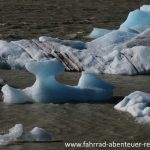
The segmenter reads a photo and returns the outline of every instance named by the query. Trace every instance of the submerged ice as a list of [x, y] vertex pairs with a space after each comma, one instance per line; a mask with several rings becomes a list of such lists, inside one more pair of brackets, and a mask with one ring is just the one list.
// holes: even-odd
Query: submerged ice
[[47, 103], [52, 102], [57, 103], [74, 102], [101, 101], [105, 101], [111, 98], [113, 93], [112, 90], [113, 89], [112, 85], [98, 79], [96, 75], [89, 73], [83, 72], [77, 86], [71, 86], [62, 84], [57, 81], [56, 82], [55, 76], [63, 73], [64, 72], [64, 68], [61, 62], [55, 59], [50, 60], [36, 62], [32, 62], [26, 65], [26, 69], [30, 72], [36, 76], [36, 80], [33, 86], [27, 88], [22, 90], [23, 89], [16, 89], [7, 85], [3, 86], [2, 89], [5, 104], [6, 103], [19, 103], [36, 102], [40, 102]]
[[38, 127], [34, 127], [31, 131], [28, 131], [24, 130], [24, 128], [22, 124], [16, 124], [15, 126], [11, 128], [7, 134], [0, 135], [0, 145], [5, 145], [12, 144], [16, 142], [26, 142], [33, 141], [31, 142], [38, 141], [51, 141], [52, 137], [50, 133], [49, 133], [43, 129]]

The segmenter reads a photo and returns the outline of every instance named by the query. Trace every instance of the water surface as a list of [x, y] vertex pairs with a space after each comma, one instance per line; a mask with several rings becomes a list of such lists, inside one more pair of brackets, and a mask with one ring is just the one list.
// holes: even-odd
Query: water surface
[[[148, 84], [150, 81], [150, 76], [132, 76], [98, 75], [103, 79], [113, 84], [115, 88], [114, 91], [114, 95], [116, 101], [112, 103], [98, 104], [90, 104], [86, 103], [78, 104], [36, 104], [14, 105], [8, 105], [1, 102], [0, 105], [0, 131], [5, 132], [16, 123], [22, 123], [28, 130], [36, 126], [41, 127], [47, 130], [52, 133], [56, 142], [46, 143], [29, 143], [17, 144], [3, 147], [3, 149], [10, 150], [24, 150], [28, 149], [31, 150], [35, 149], [40, 150], [51, 150], [66, 149], [63, 142], [80, 142], [84, 141], [101, 142], [105, 141], [110, 142], [113, 140], [117, 142], [150, 142], [150, 125], [143, 125], [137, 124], [133, 118], [129, 114], [117, 112], [114, 108], [115, 102], [120, 100], [126, 95], [136, 90], [141, 90], [146, 92], [150, 92], [150, 88]], [[23, 71], [14, 71], [0, 70], [1, 77], [5, 79], [10, 85], [21, 88], [32, 85], [35, 79], [30, 73]], [[66, 73], [56, 79], [61, 82], [72, 85], [76, 85], [80, 76], [80, 73]]]
[[0, 39], [13, 40], [25, 38], [27, 39], [36, 38], [42, 35], [46, 35], [50, 36], [63, 38], [68, 39], [83, 39], [83, 36], [88, 34], [92, 29], [94, 27], [106, 28], [111, 29], [118, 28], [121, 23], [125, 20], [129, 12], [138, 8], [144, 4], [149, 4], [149, 0], [43, 0], [0, 0], [0, 15], [1, 13], [0, 22]]
[[[123, 97], [136, 90], [142, 90], [140, 91], [150, 92], [150, 76], [135, 76], [131, 77], [127, 76], [105, 75], [100, 75], [101, 78], [111, 83], [115, 86], [113, 103], [99, 104], [90, 104], [86, 103], [80, 104], [37, 104], [15, 105], [7, 105], [1, 102], [0, 103], [0, 131], [2, 134], [17, 123], [23, 123], [27, 130], [37, 126], [46, 129], [54, 135], [54, 139], [59, 142], [43, 143], [31, 143], [17, 144], [8, 146], [0, 147], [0, 149], [9, 150], [60, 150], [67, 149], [64, 147], [64, 143], [69, 141], [76, 142], [88, 141], [97, 142], [102, 142], [106, 140], [108, 142], [114, 140], [117, 142], [123, 142], [127, 141], [132, 142], [150, 142], [150, 125], [138, 125], [129, 114], [117, 112], [114, 108], [115, 103], [123, 98]], [[46, 35], [66, 39], [80, 39], [85, 40], [84, 37], [86, 35], [91, 31], [93, 27], [107, 28], [109, 29], [118, 28], [121, 23], [125, 20], [129, 12], [139, 7], [144, 4], [149, 4], [149, 0], [43, 0], [0, 0], [0, 39], [11, 40], [26, 38], [26, 39], [37, 38], [42, 35]], [[21, 71], [16, 71], [0, 70], [0, 76], [5, 79], [7, 83], [15, 87], [23, 88], [32, 85], [35, 79], [32, 75], [27, 72]], [[61, 82], [73, 85], [77, 84], [80, 74], [81, 73], [65, 73], [64, 77], [58, 77]], [[2, 94], [0, 94], [0, 99], [2, 100]]]

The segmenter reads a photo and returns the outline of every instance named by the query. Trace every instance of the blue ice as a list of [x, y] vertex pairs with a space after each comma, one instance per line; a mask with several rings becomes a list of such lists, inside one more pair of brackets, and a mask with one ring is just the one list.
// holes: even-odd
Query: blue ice
[[111, 30], [98, 28], [93, 28], [92, 32], [87, 36], [90, 38], [98, 38], [105, 35], [106, 34], [110, 32], [111, 32]]
[[137, 9], [129, 13], [129, 14], [126, 20], [123, 24], [121, 24], [120, 28], [130, 28], [138, 25], [149, 26], [150, 28], [150, 5], [144, 5], [139, 9]]
[[63, 73], [64, 73], [64, 67], [61, 62], [56, 59], [53, 59], [49, 60], [36, 62], [32, 62], [26, 65], [26, 69], [30, 72], [36, 76], [36, 80], [33, 86], [27, 88], [22, 90], [23, 89], [16, 89], [11, 87], [7, 85], [3, 86], [2, 89], [5, 104], [6, 103], [25, 103], [30, 102], [51, 103], [55, 103], [76, 102], [95, 102], [95, 101], [99, 102], [108, 100], [112, 97], [113, 93], [112, 91], [113, 89], [112, 85], [109, 84], [99, 79], [96, 75], [88, 73], [83, 72], [81, 77], [77, 86], [71, 86], [59, 83], [55, 78], [55, 76], [59, 75]]

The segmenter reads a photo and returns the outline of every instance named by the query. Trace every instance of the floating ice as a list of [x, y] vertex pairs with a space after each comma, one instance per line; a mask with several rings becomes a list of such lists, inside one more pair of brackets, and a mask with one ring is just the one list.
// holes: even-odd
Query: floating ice
[[22, 90], [13, 88], [7, 85], [3, 86], [2, 89], [5, 104], [6, 103], [18, 103], [37, 102], [41, 102], [45, 103], [52, 102], [56, 103], [73, 102], [77, 102], [98, 101], [105, 101], [111, 98], [112, 96], [112, 91], [113, 87], [109, 84], [104, 82], [97, 78], [95, 74], [85, 73], [83, 72], [81, 77], [77, 86], [70, 86], [62, 84], [56, 81], [55, 76], [63, 73], [64, 69], [63, 65], [58, 60], [54, 59], [51, 60], [35, 62], [33, 62], [26, 65], [27, 70], [32, 73], [36, 76], [36, 80], [32, 87], [28, 87], [28, 88]]
[[9, 133], [2, 135], [0, 135], [0, 145], [6, 145], [11, 144], [15, 142], [19, 142], [24, 141], [24, 142], [29, 141], [51, 141], [52, 137], [51, 134], [44, 130], [44, 129], [37, 127], [34, 128], [30, 131], [29, 132], [25, 131], [22, 124], [16, 124], [13, 128], [9, 129]]
[[[79, 41], [65, 40], [61, 40], [57, 38], [47, 37], [44, 36], [39, 38], [39, 40], [31, 39], [33, 40], [23, 40], [7, 42], [5, 41], [0, 41], [0, 68], [15, 69], [25, 69], [25, 64], [35, 61], [40, 61], [49, 60], [53, 58], [56, 58], [62, 62], [64, 66], [67, 71], [84, 71], [96, 73], [122, 74], [127, 75], [146, 74], [150, 74], [150, 57], [149, 59], [150, 53], [149, 49], [150, 47], [150, 5], [145, 5], [140, 8], [130, 13], [126, 21], [121, 25], [119, 29], [115, 30], [110, 30], [104, 29], [94, 28], [90, 36], [96, 39], [86, 43]], [[20, 96], [25, 93], [18, 92]], [[5, 89], [10, 89], [9, 87]]]
[[132, 116], [136, 117], [136, 120], [140, 123], [149, 123], [150, 121], [150, 106], [149, 108], [150, 100], [150, 94], [138, 91], [131, 93], [129, 96], [125, 97], [123, 101], [122, 101], [114, 107], [117, 109], [121, 111], [125, 111], [129, 112]]
[[136, 118], [136, 120], [140, 123], [150, 123], [150, 106], [149, 108], [150, 100], [150, 94], [138, 91], [136, 91], [127, 96], [120, 102], [117, 105], [116, 104], [114, 108], [120, 111], [127, 112], [129, 112], [132, 116]]
[[94, 28], [93, 31], [86, 37], [93, 38], [98, 38], [105, 35], [106, 34], [110, 32], [111, 32], [111, 30], [98, 28]]
[[38, 127], [34, 127], [30, 132], [30, 134], [31, 134], [33, 139], [36, 141], [50, 141], [52, 137], [51, 134], [50, 134], [46, 131], [43, 129]]

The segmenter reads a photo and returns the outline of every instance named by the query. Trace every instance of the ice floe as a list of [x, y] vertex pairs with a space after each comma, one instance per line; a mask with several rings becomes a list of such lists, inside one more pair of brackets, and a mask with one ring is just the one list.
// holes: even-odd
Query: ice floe
[[75, 102], [88, 102], [88, 101], [92, 102], [99, 101], [99, 102], [108, 100], [112, 97], [113, 93], [112, 91], [113, 87], [109, 84], [103, 81], [102, 81], [94, 74], [83, 72], [81, 77], [77, 86], [71, 86], [62, 84], [57, 81], [56, 82], [55, 76], [56, 76], [63, 73], [64, 72], [64, 68], [61, 62], [56, 59], [50, 59], [52, 60], [41, 61], [28, 63], [26, 66], [27, 70], [36, 76], [36, 80], [32, 87], [29, 87], [25, 89], [16, 89], [7, 85], [3, 86], [2, 89], [5, 104], [6, 103], [12, 103], [10, 104], [17, 103], [39, 102], [48, 103], [52, 102], [56, 103]]
[[136, 118], [136, 122], [137, 121], [140, 123], [150, 123], [150, 94], [144, 92], [138, 91], [136, 91], [127, 96], [120, 102], [116, 105], [115, 106], [114, 108], [117, 110], [125, 112], [129, 112], [132, 116]]
[[15, 126], [11, 128], [7, 134], [0, 135], [0, 145], [5, 145], [12, 144], [16, 142], [33, 142], [37, 141], [35, 142], [45, 141], [45, 142], [53, 140], [52, 139], [52, 135], [45, 130], [41, 128], [37, 127], [34, 128], [30, 131], [28, 131], [24, 130], [24, 128], [22, 124], [16, 124]]

